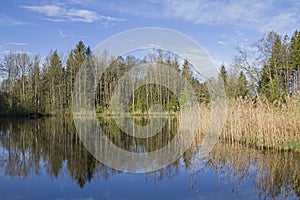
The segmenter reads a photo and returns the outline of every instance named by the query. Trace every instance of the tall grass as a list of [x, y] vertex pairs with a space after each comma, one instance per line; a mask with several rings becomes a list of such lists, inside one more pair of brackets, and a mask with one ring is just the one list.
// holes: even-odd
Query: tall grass
[[[227, 99], [227, 110], [226, 121], [220, 138], [232, 143], [237, 143], [246, 146], [253, 146], [262, 149], [291, 150], [300, 152], [300, 98], [289, 98], [284, 102], [278, 101], [271, 103], [265, 98], [261, 97], [255, 100], [248, 98]], [[209, 129], [210, 111], [209, 105], [201, 104], [200, 107], [201, 112], [200, 129], [200, 133], [204, 133]]]

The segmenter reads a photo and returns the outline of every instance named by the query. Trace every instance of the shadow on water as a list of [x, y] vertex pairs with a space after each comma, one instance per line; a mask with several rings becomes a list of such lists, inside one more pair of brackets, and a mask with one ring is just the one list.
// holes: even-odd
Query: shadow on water
[[[75, 127], [72, 119], [68, 118], [44, 118], [32, 120], [28, 119], [14, 119], [0, 118], [0, 173], [14, 179], [25, 178], [41, 175], [44, 170], [47, 177], [59, 179], [64, 176], [71, 177], [72, 181], [76, 182], [80, 188], [84, 187], [94, 179], [100, 179], [107, 182], [111, 178], [122, 174], [122, 172], [107, 167], [96, 160], [86, 149], [76, 133]], [[285, 153], [263, 152], [239, 146], [218, 142], [216, 146], [209, 156], [201, 160], [197, 160], [196, 156], [198, 152], [196, 145], [184, 153], [182, 157], [170, 165], [158, 171], [146, 174], [146, 176], [152, 177], [155, 183], [166, 180], [188, 173], [189, 184], [185, 186], [192, 192], [200, 190], [204, 175], [208, 169], [214, 174], [213, 179], [217, 180], [217, 188], [222, 186], [222, 182], [230, 183], [231, 193], [237, 193], [243, 192], [238, 189], [247, 182], [251, 182], [249, 185], [257, 191], [256, 195], [261, 198], [300, 198], [300, 158], [299, 154]], [[137, 139], [122, 132], [113, 120], [109, 118], [98, 119], [102, 129], [109, 139], [116, 145], [126, 150], [136, 152], [150, 152], [160, 148], [167, 144], [174, 136], [178, 127], [178, 119], [174, 117], [168, 119], [160, 132], [149, 139]], [[134, 119], [137, 124], [144, 125], [148, 123], [146, 118], [137, 118]], [[203, 165], [204, 167], [199, 170], [195, 170], [196, 165]], [[201, 142], [195, 141], [194, 144]]]

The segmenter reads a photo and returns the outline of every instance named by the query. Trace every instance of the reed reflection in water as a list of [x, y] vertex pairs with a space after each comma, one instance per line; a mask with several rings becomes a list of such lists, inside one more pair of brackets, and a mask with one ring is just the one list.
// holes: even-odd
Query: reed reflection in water
[[[0, 118], [0, 178], [7, 177], [11, 179], [26, 179], [33, 176], [46, 176], [50, 179], [65, 179], [62, 177], [69, 177], [81, 188], [86, 187], [87, 183], [99, 180], [109, 183], [111, 178], [119, 176], [123, 173], [107, 167], [96, 160], [86, 149], [76, 133], [72, 118], [47, 118], [35, 120]], [[191, 195], [205, 193], [205, 186], [209, 180], [203, 178], [208, 170], [215, 175], [209, 179], [217, 180], [216, 188], [220, 188], [219, 193], [228, 190], [238, 196], [245, 192], [245, 186], [254, 189], [253, 197], [268, 198], [287, 198], [296, 199], [300, 197], [300, 154], [285, 153], [265, 152], [219, 141], [213, 150], [205, 159], [197, 160], [198, 151], [197, 144], [201, 142], [203, 137], [199, 135], [193, 142], [194, 146], [184, 153], [182, 157], [167, 167], [152, 173], [144, 174], [156, 184], [166, 181], [170, 182], [177, 177], [183, 177], [189, 179], [189, 184], [183, 186]], [[117, 127], [113, 119], [107, 118], [99, 119], [100, 124], [106, 135], [115, 145], [128, 151], [139, 152], [151, 152], [164, 146], [173, 138], [178, 128], [178, 119], [174, 117], [167, 119], [162, 131], [149, 139], [135, 138], [124, 133]], [[148, 123], [146, 118], [133, 118], [137, 124], [144, 125]], [[200, 170], [196, 170], [198, 165], [206, 166]], [[230, 183], [230, 187], [225, 186], [224, 182]], [[129, 177], [135, 175], [124, 174]], [[178, 187], [183, 187], [178, 182]], [[216, 193], [213, 189], [210, 193]], [[174, 191], [180, 188], [173, 188]], [[252, 184], [247, 185], [248, 181]], [[46, 174], [42, 175], [45, 170]]]

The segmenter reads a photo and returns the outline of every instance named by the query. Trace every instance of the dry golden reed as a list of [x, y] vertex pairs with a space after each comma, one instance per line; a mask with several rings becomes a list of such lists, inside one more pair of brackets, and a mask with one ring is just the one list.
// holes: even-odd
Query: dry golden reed
[[[288, 150], [300, 151], [300, 98], [287, 98], [286, 102], [277, 101], [271, 104], [266, 98], [262, 97], [255, 100], [245, 97], [247, 98], [227, 99], [226, 106], [227, 104], [226, 121], [221, 135], [221, 139], [234, 143], [236, 143], [247, 146], [252, 146], [263, 149]], [[199, 138], [208, 130], [210, 122], [210, 110], [209, 105], [201, 104], [200, 106], [201, 114]]]

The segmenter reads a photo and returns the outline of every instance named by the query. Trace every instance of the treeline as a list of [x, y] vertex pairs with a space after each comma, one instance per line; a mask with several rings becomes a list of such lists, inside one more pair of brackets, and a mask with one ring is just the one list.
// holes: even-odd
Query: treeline
[[250, 60], [248, 53], [241, 49], [237, 48], [237, 55], [234, 56], [233, 63], [233, 68], [229, 74], [223, 66], [221, 69], [220, 76], [222, 77], [225, 83], [227, 96], [244, 96], [249, 95], [257, 97], [263, 96], [272, 102], [277, 101], [275, 100], [285, 101], [286, 97], [299, 95], [300, 91], [300, 32], [296, 31], [290, 39], [288, 35], [282, 36], [272, 30], [265, 36], [253, 44], [254, 54]]
[[72, 86], [77, 72], [81, 64], [86, 58], [90, 51], [82, 42], [79, 42], [74, 50], [70, 53], [65, 66], [63, 65], [62, 56], [60, 56], [56, 50], [49, 54], [42, 63], [40, 56], [36, 55], [32, 57], [26, 53], [12, 52], [5, 56], [1, 63], [1, 67], [0, 70], [2, 77], [0, 92], [0, 113], [10, 113], [14, 114], [32, 112], [38, 112], [52, 114], [62, 114], [70, 108], [71, 102], [71, 96]]
[[[136, 113], [142, 113], [148, 110], [153, 104], [160, 104], [167, 110], [173, 112], [179, 111], [181, 105], [191, 96], [183, 89], [180, 94], [176, 96], [173, 91], [159, 84], [153, 84], [164, 76], [170, 76], [163, 69], [167, 66], [184, 76], [194, 90], [198, 102], [209, 102], [209, 94], [205, 80], [200, 80], [193, 67], [187, 60], [181, 60], [176, 55], [158, 50], [141, 59], [132, 56], [122, 57], [114, 57], [104, 52], [101, 58], [96, 58], [88, 46], [87, 48], [81, 40], [69, 54], [65, 63], [56, 50], [52, 52], [42, 61], [39, 55], [31, 56], [27, 53], [11, 52], [1, 60], [0, 71], [1, 78], [0, 93], [0, 113], [9, 114], [35, 112], [64, 115], [70, 113], [72, 106], [72, 92], [77, 73], [83, 63], [94, 65], [106, 65], [106, 69], [101, 76], [94, 72], [93, 77], [88, 77], [98, 83], [96, 87], [95, 104], [98, 112], [104, 112], [111, 113], [111, 99], [113, 92], [121, 77], [134, 69], [135, 74], [131, 75], [134, 85], [144, 80], [151, 82], [138, 88], [132, 87], [135, 91], [126, 91], [131, 94], [128, 111]], [[229, 71], [222, 65], [219, 76], [224, 81], [227, 97], [232, 98], [250, 96], [254, 97], [265, 96], [272, 102], [276, 100], [284, 100], [287, 96], [296, 95], [300, 92], [300, 32], [296, 31], [290, 40], [288, 36], [283, 37], [272, 31], [256, 43], [255, 62], [250, 62], [246, 51], [238, 49], [238, 53], [233, 60], [233, 66]], [[171, 77], [168, 81], [168, 85], [178, 86], [178, 80]], [[147, 69], [140, 67], [146, 64], [150, 64]]]
[[[207, 101], [209, 97], [209, 94], [205, 83], [198, 80], [193, 72], [192, 66], [187, 60], [183, 60], [181, 65], [178, 57], [168, 52], [155, 51], [143, 59], [139, 59], [132, 56], [128, 56], [124, 59], [123, 57], [119, 57], [110, 61], [108, 67], [101, 77], [97, 86], [97, 90], [96, 103], [98, 112], [111, 113], [112, 104], [115, 103], [117, 108], [122, 110], [122, 112], [143, 113], [149, 110], [152, 105], [158, 104], [164, 107], [164, 109], [170, 112], [176, 112], [180, 110], [180, 106], [184, 104], [189, 98], [191, 94], [185, 90], [185, 83], [178, 80], [178, 76], [183, 77], [192, 88], [198, 101]], [[113, 102], [111, 98], [116, 88], [116, 93], [122, 98]]]
[[[158, 81], [159, 75], [166, 64], [172, 69], [184, 76], [192, 86], [199, 99], [208, 99], [208, 92], [204, 84], [199, 82], [193, 74], [191, 64], [186, 60], [181, 64], [179, 64], [178, 58], [174, 55], [160, 51], [155, 51], [143, 59], [139, 59], [132, 56], [122, 57], [112, 57], [105, 51], [100, 58], [96, 58], [92, 53], [89, 47], [86, 47], [81, 40], [69, 54], [65, 66], [62, 58], [56, 50], [50, 53], [43, 62], [38, 55], [31, 57], [26, 53], [12, 52], [5, 56], [2, 61], [0, 70], [2, 74], [2, 78], [0, 90], [0, 113], [8, 113], [13, 114], [33, 112], [61, 115], [69, 114], [72, 108], [72, 92], [76, 77], [80, 67], [90, 65], [105, 65], [106, 70], [98, 74], [97, 70], [92, 71], [94, 75], [86, 78], [93, 79], [92, 84], [97, 81], [95, 99], [95, 104], [98, 112], [102, 112], [111, 113], [111, 98], [119, 79], [129, 72], [134, 71], [130, 78], [136, 83], [142, 79], [149, 79], [148, 82]], [[179, 110], [180, 104], [188, 99], [188, 94], [184, 92], [180, 93], [180, 97], [178, 99], [174, 93], [167, 88], [158, 84], [149, 83], [132, 92], [129, 104], [129, 111], [142, 113], [149, 109], [154, 104], [159, 104], [164, 106], [167, 110], [175, 112]], [[83, 88], [84, 93], [87, 88], [84, 80], [78, 88]], [[150, 67], [146, 71], [139, 66], [149, 63]], [[168, 83], [176, 85], [178, 80], [170, 79]], [[163, 76], [167, 77], [166, 72]]]

